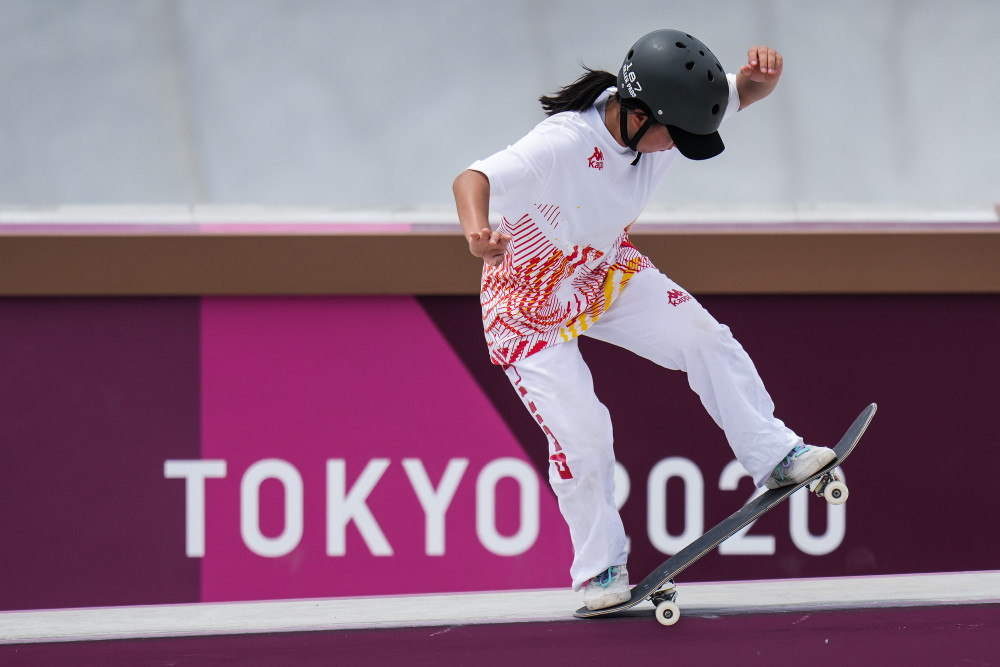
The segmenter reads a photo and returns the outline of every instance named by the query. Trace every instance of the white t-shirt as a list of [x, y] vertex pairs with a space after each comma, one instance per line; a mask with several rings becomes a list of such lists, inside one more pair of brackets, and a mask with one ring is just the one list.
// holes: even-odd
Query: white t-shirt
[[[628, 241], [628, 231], [648, 202], [679, 152], [674, 150], [645, 154], [634, 167], [635, 152], [619, 145], [606, 127], [600, 112], [614, 88], [604, 91], [593, 106], [582, 112], [562, 112], [545, 119], [516, 144], [468, 167], [486, 174], [490, 184], [490, 208], [502, 216], [499, 230], [512, 236], [504, 262], [498, 267], [484, 266], [481, 295], [485, 333], [493, 362], [499, 364], [513, 363], [552, 344], [579, 336], [604, 313], [634, 274], [653, 265]], [[729, 75], [730, 95], [726, 118], [740, 108], [734, 75]]]

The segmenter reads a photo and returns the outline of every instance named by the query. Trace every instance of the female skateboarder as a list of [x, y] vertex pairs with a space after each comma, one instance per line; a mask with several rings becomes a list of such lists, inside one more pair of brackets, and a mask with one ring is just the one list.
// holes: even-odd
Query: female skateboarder
[[[782, 55], [768, 46], [754, 46], [737, 74], [727, 74], [707, 46], [689, 34], [673, 30], [657, 30], [642, 37], [629, 50], [617, 74], [589, 69], [576, 81], [540, 101], [548, 117], [512, 146], [475, 163], [457, 177], [453, 186], [458, 215], [472, 254], [484, 260], [481, 300], [485, 333], [492, 361], [500, 365], [547, 437], [550, 457], [549, 478], [570, 531], [575, 556], [570, 571], [575, 591], [585, 587], [584, 602], [592, 610], [629, 600], [625, 532], [613, 498], [614, 455], [611, 416], [595, 395], [590, 372], [578, 349], [578, 336], [587, 336], [621, 346], [666, 368], [686, 371], [689, 383], [713, 419], [722, 428], [735, 455], [759, 486], [774, 488], [803, 480], [835, 458], [831, 449], [809, 446], [773, 414], [775, 408], [750, 358], [728, 330], [629, 242], [628, 232], [679, 154], [696, 161], [711, 158], [725, 149], [717, 129], [725, 119], [772, 93], [783, 71]], [[495, 230], [488, 221], [490, 208], [502, 216]]]

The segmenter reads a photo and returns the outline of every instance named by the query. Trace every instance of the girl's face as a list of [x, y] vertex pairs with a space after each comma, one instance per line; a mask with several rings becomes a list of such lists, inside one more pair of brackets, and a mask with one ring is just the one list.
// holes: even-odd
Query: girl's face
[[[623, 113], [627, 114], [628, 133], [630, 137], [634, 137], [646, 122], [649, 116], [642, 109], [627, 110], [618, 105], [615, 114], [607, 113], [605, 123], [608, 130], [621, 146], [627, 145], [619, 134], [619, 114]], [[640, 153], [648, 153], [665, 151], [674, 148], [675, 144], [666, 126], [658, 123], [654, 122], [640, 139], [637, 149]]]
[[669, 133], [667, 127], [658, 123], [654, 123], [639, 141], [637, 148], [640, 153], [650, 153], [668, 150], [674, 147], [674, 142]]
[[[639, 141], [637, 149], [641, 153], [650, 153], [668, 150], [674, 147], [674, 142], [669, 133], [667, 126], [654, 122]], [[633, 137], [645, 123], [648, 117], [643, 111], [635, 111], [629, 114], [629, 130]]]

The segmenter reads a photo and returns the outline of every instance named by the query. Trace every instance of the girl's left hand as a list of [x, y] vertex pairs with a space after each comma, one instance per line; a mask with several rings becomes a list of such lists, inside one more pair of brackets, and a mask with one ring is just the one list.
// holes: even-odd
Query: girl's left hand
[[783, 68], [783, 59], [780, 53], [771, 47], [762, 45], [751, 47], [748, 51], [748, 62], [741, 67], [741, 73], [754, 82], [767, 83], [775, 83], [781, 75]]

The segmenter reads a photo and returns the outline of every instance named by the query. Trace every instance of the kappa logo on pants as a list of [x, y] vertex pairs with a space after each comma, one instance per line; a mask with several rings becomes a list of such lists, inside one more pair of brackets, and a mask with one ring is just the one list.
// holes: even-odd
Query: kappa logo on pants
[[680, 290], [670, 290], [667, 294], [670, 304], [675, 307], [693, 298], [691, 296]]

